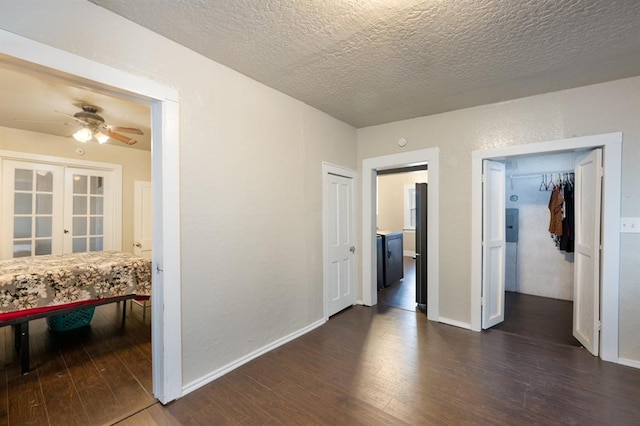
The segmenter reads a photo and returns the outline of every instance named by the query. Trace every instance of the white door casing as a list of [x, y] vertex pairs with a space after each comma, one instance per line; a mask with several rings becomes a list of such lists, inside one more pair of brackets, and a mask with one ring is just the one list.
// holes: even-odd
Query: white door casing
[[605, 174], [602, 181], [602, 199], [600, 243], [602, 248], [600, 254], [600, 339], [599, 354], [604, 361], [619, 362], [619, 304], [621, 187], [622, 177], [621, 173], [623, 133], [612, 133], [578, 137], [489, 149], [476, 150], [472, 152], [472, 219], [471, 312], [471, 329], [477, 331], [482, 330], [482, 309], [481, 305], [482, 285], [482, 175], [484, 159], [502, 159], [523, 155], [538, 155], [544, 153], [576, 152], [603, 148], [602, 163]]
[[[159, 84], [153, 81], [5, 31], [0, 29], [0, 54], [10, 61], [21, 61], [29, 67], [46, 73], [52, 70], [73, 80], [81, 80], [82, 84], [95, 90], [114, 91], [151, 104], [152, 114], [152, 165], [154, 180], [154, 224], [155, 228], [154, 249], [154, 302], [152, 335], [154, 395], [164, 404], [183, 395], [182, 376], [181, 317], [180, 234], [180, 166], [179, 135], [179, 113], [178, 92], [174, 89]], [[121, 249], [121, 241], [117, 239], [114, 243], [115, 249]], [[168, 285], [163, 285], [165, 279]]]
[[357, 297], [355, 238], [354, 212], [355, 208], [355, 172], [332, 168], [327, 165], [323, 165], [323, 184], [324, 188], [323, 201], [323, 214], [325, 257], [324, 261], [325, 313], [326, 318], [356, 303]]
[[483, 304], [482, 309], [482, 328], [486, 329], [504, 321], [505, 264], [505, 252], [506, 248], [505, 229], [505, 164], [496, 161], [484, 160], [483, 165], [483, 235], [482, 246], [483, 260], [482, 293]]
[[439, 285], [440, 248], [439, 203], [440, 149], [436, 147], [404, 152], [369, 158], [362, 160], [362, 222], [361, 268], [362, 278], [362, 304], [373, 307], [377, 302], [376, 257], [376, 233], [377, 171], [421, 164], [428, 164], [429, 180], [427, 226], [428, 231], [427, 240], [427, 256], [428, 260], [427, 279], [429, 284], [427, 290], [427, 316], [428, 320], [460, 325], [461, 322], [440, 316]]
[[134, 245], [133, 250], [134, 254], [152, 260], [153, 228], [152, 224], [153, 214], [152, 183], [143, 181], [134, 181]]
[[574, 264], [573, 335], [588, 350], [594, 355], [598, 355], [599, 346], [600, 268], [600, 234], [602, 170], [602, 149], [596, 149], [590, 152], [577, 162], [575, 170], [575, 230], [574, 241], [575, 245]]

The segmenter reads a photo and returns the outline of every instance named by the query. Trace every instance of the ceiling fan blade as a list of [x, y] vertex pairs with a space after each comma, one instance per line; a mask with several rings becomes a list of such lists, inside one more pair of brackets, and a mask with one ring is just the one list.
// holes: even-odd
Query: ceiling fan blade
[[54, 112], [70, 118], [79, 122], [85, 125], [89, 125], [91, 124], [84, 120], [82, 120], [72, 115], [67, 114], [59, 111], [54, 111]]
[[142, 135], [144, 134], [142, 130], [138, 128], [114, 126], [109, 125], [108, 127], [110, 131], [121, 132], [129, 133], [133, 134]]
[[107, 131], [106, 133], [109, 137], [117, 140], [126, 144], [131, 145], [137, 143], [137, 140], [128, 137], [111, 131]]
[[32, 123], [51, 124], [58, 124], [70, 126], [72, 125], [76, 125], [75, 123], [63, 122], [56, 120], [41, 120], [21, 119], [13, 119], [13, 121], [18, 122], [28, 122]]

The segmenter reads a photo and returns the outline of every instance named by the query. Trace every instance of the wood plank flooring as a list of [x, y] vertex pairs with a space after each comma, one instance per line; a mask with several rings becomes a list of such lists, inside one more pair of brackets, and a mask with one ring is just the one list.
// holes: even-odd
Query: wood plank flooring
[[493, 327], [493, 329], [512, 333], [532, 338], [542, 339], [550, 342], [575, 346], [581, 345], [572, 335], [573, 313], [573, 302], [564, 300], [535, 296], [512, 292], [505, 292], [505, 318], [504, 322]]
[[416, 283], [415, 268], [415, 262], [414, 258], [403, 256], [404, 278], [398, 282], [388, 287], [378, 291], [378, 303], [386, 306], [415, 311], [416, 309], [416, 292], [415, 287]]
[[121, 305], [111, 304], [98, 307], [90, 326], [66, 332], [53, 332], [48, 330], [45, 318], [30, 322], [31, 372], [23, 377], [13, 344], [12, 327], [0, 327], [0, 425], [88, 425], [111, 424], [157, 402], [152, 396], [151, 331], [149, 320], [143, 323], [140, 308], [129, 312], [125, 328], [121, 327]]
[[640, 418], [640, 370], [601, 361], [581, 348], [556, 344], [493, 330], [479, 333], [425, 320], [424, 314], [380, 305], [372, 308], [354, 306], [332, 317], [328, 323], [304, 336], [258, 358], [167, 406], [154, 405], [121, 422], [122, 425], [173, 425], [182, 424], [205, 425], [346, 425], [473, 424], [483, 425], [560, 424], [637, 425]]

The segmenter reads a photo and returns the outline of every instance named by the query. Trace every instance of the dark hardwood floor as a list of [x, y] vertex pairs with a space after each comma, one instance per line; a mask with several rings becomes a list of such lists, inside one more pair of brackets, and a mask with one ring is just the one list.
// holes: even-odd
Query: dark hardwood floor
[[477, 424], [482, 425], [561, 424], [636, 425], [640, 416], [640, 370], [601, 361], [581, 348], [557, 344], [493, 330], [480, 333], [427, 321], [422, 313], [379, 305], [372, 308], [354, 306], [332, 317], [328, 323], [304, 336], [258, 358], [167, 406], [156, 404], [123, 421], [121, 425], [172, 425], [183, 424], [206, 425], [328, 425]]
[[121, 327], [121, 305], [111, 304], [97, 307], [94, 318], [89, 326], [65, 332], [53, 332], [48, 329], [45, 318], [30, 322], [31, 372], [23, 377], [13, 344], [12, 327], [0, 327], [0, 425], [88, 425], [111, 424], [157, 402], [152, 395], [151, 332], [148, 316], [143, 324], [140, 307], [129, 312], [125, 327]]
[[378, 291], [378, 303], [383, 305], [412, 311], [416, 311], [416, 292], [415, 287], [416, 283], [415, 270], [415, 261], [412, 257], [403, 257], [404, 274], [404, 278], [391, 286]]
[[581, 345], [572, 335], [573, 313], [573, 302], [564, 300], [535, 296], [512, 292], [505, 292], [505, 318], [504, 322], [493, 327], [493, 329], [507, 332], [527, 337], [546, 340], [550, 342], [575, 346]]
[[426, 321], [423, 313], [381, 305], [371, 308], [355, 306], [332, 317], [328, 323], [306, 335], [256, 359], [165, 407], [152, 398], [150, 330], [148, 319], [143, 325], [139, 308], [129, 315], [124, 332], [119, 325], [120, 313], [118, 305], [99, 307], [90, 327], [66, 333], [49, 332], [44, 321], [32, 323], [32, 373], [21, 376], [9, 328], [0, 329], [0, 357], [3, 361], [0, 384], [0, 425], [84, 425], [101, 424], [142, 425], [270, 425], [281, 424], [310, 425], [483, 424], [502, 425], [525, 424], [585, 424], [636, 425], [640, 416], [640, 370], [601, 361], [582, 348], [492, 329], [480, 333]]

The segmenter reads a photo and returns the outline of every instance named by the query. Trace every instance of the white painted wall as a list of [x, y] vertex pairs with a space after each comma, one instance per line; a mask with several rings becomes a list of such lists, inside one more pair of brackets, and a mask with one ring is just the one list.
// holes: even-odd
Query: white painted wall
[[[622, 216], [640, 217], [640, 167], [640, 119], [640, 77], [631, 78], [531, 97], [365, 128], [358, 130], [358, 156], [359, 160], [402, 152], [395, 141], [404, 136], [410, 141], [405, 150], [439, 147], [441, 171], [440, 180], [440, 316], [468, 323], [470, 319], [471, 205], [471, 176], [470, 157], [473, 150], [494, 148], [587, 135], [622, 131], [624, 135], [622, 175]], [[621, 234], [620, 314], [619, 353], [621, 358], [640, 361], [640, 312], [637, 308], [640, 304], [640, 234]]]
[[380, 230], [396, 232], [403, 232], [403, 247], [405, 252], [409, 251], [415, 253], [415, 231], [411, 230], [404, 230], [405, 200], [405, 189], [406, 185], [415, 186], [416, 183], [427, 183], [428, 175], [427, 171], [412, 172], [383, 175], [379, 175], [377, 179], [378, 214], [377, 219], [377, 228]]
[[[82, 160], [102, 162], [122, 165], [122, 206], [123, 210], [122, 221], [122, 247], [123, 251], [133, 252], [133, 212], [134, 180], [151, 180], [151, 152], [126, 148], [108, 144], [102, 145], [95, 143], [80, 143], [71, 138], [66, 138], [39, 133], [9, 128], [0, 127], [0, 150], [12, 151], [46, 155]], [[86, 152], [81, 156], [75, 153], [75, 149], [80, 147]]]
[[[508, 272], [515, 265], [515, 276], [507, 275], [506, 288], [511, 288], [510, 278], [515, 282], [515, 291], [526, 294], [568, 300], [573, 300], [573, 253], [567, 253], [557, 248], [548, 231], [550, 216], [548, 206], [551, 191], [539, 191], [542, 173], [574, 169], [576, 153], [549, 155], [511, 159], [506, 163], [506, 208], [517, 208], [519, 212], [519, 243], [507, 243], [506, 267]], [[510, 201], [512, 195], [518, 196], [518, 201]], [[512, 180], [508, 176], [515, 176]]]
[[321, 161], [356, 169], [356, 131], [352, 127], [88, 2], [54, 2], [40, 1], [3, 3], [0, 27], [32, 39], [176, 88], [180, 97], [182, 245], [183, 384], [192, 388], [200, 381], [249, 354], [322, 319], [322, 190]]

